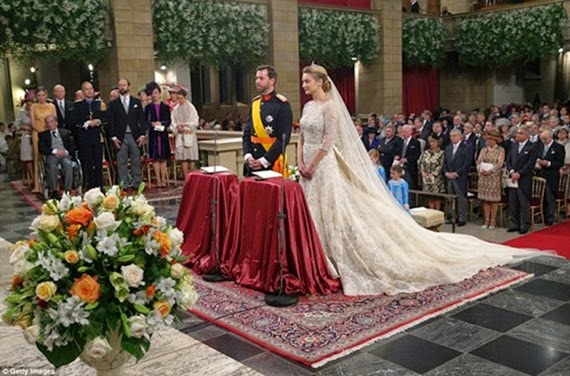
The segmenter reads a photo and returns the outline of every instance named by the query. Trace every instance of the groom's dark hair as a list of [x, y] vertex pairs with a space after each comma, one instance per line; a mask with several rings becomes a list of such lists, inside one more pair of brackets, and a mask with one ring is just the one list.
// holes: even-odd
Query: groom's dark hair
[[258, 67], [257, 67], [256, 71], [258, 71], [267, 70], [268, 74], [268, 76], [271, 80], [271, 78], [277, 80], [277, 72], [273, 66], [269, 65], [262, 65]]

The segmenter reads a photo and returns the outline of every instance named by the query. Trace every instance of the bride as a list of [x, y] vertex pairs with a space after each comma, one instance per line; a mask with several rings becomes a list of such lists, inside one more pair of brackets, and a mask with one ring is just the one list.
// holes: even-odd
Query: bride
[[301, 132], [298, 150], [298, 166], [302, 176], [301, 183], [318, 233], [326, 253], [329, 271], [333, 277], [340, 277], [345, 295], [370, 295], [406, 293], [420, 291], [435, 285], [455, 283], [471, 276], [486, 268], [519, 261], [524, 258], [536, 256], [536, 253], [485, 242], [472, 236], [431, 232], [416, 224], [412, 217], [397, 204], [377, 174], [358, 136], [346, 107], [324, 68], [316, 64], [303, 68], [302, 89], [313, 98], [304, 107], [301, 120]]

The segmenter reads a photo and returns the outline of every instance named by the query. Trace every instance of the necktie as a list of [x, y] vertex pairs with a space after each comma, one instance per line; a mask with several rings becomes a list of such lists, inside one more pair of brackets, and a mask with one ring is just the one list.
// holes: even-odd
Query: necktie
[[458, 148], [458, 145], [454, 145], [453, 148], [452, 156], [455, 156], [456, 153]]
[[542, 153], [542, 158], [543, 160], [546, 156], [549, 149], [550, 148], [546, 145], [544, 145], [543, 154]]
[[62, 116], [63, 119], [65, 119], [65, 113], [64, 104], [62, 100], [58, 101], [59, 103], [60, 112]]
[[127, 97], [123, 97], [123, 106], [126, 113], [128, 113], [128, 106]]
[[523, 143], [519, 143], [518, 148], [518, 153], [520, 154], [524, 146], [524, 145]]
[[402, 156], [405, 156], [407, 151], [409, 140], [405, 140], [404, 143], [403, 150], [402, 154], [404, 155]]
[[57, 132], [56, 131], [52, 131], [53, 137], [56, 138], [57, 138]]

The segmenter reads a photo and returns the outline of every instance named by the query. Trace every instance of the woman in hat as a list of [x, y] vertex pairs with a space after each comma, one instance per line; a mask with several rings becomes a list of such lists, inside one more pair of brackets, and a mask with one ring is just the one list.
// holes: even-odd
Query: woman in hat
[[487, 146], [483, 148], [477, 160], [478, 180], [478, 199], [482, 202], [485, 219], [482, 228], [495, 229], [496, 217], [498, 209], [498, 204], [501, 200], [502, 192], [502, 177], [501, 173], [505, 158], [505, 150], [498, 144], [503, 141], [503, 137], [499, 131], [488, 131], [484, 136], [487, 142]]

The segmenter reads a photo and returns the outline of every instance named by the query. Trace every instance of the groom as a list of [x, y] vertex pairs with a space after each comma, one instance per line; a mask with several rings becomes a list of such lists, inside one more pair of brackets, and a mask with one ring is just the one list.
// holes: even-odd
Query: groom
[[262, 65], [256, 69], [256, 89], [262, 94], [253, 99], [249, 116], [245, 124], [243, 134], [244, 172], [244, 176], [251, 176], [252, 172], [271, 169], [281, 174], [287, 168], [285, 158], [281, 151], [289, 143], [292, 125], [292, 111], [287, 99], [283, 96], [275, 93], [275, 86], [277, 78], [277, 73], [274, 67], [267, 65]]

